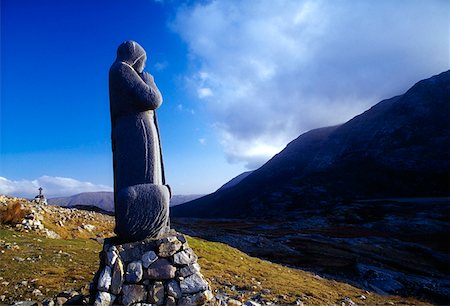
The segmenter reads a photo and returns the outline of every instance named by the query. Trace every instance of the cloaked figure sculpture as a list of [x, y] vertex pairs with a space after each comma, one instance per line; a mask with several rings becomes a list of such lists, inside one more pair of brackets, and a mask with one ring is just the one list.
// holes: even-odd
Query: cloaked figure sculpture
[[144, 49], [137, 43], [133, 41], [126, 41], [119, 46], [117, 52], [117, 58], [110, 68], [109, 79], [110, 106], [112, 130], [112, 143], [114, 178], [114, 193], [116, 226], [115, 231], [121, 241], [135, 241], [149, 237], [158, 237], [168, 232], [170, 228], [169, 221], [169, 203], [171, 195], [170, 188], [165, 181], [160, 139], [156, 115], [156, 109], [162, 104], [162, 97], [151, 75], [144, 70], [147, 57]]

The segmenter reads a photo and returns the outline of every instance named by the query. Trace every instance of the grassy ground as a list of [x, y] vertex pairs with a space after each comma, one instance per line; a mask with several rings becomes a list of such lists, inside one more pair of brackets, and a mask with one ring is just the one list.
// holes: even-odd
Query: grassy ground
[[[265, 300], [281, 304], [293, 304], [300, 299], [307, 305], [326, 305], [339, 304], [347, 296], [359, 305], [412, 305], [425, 304], [416, 300], [397, 297], [384, 296], [368, 293], [344, 283], [322, 279], [310, 273], [286, 267], [251, 257], [226, 245], [189, 237], [189, 243], [199, 257], [202, 272], [210, 282], [213, 290], [226, 293], [243, 301], [261, 294]], [[41, 301], [44, 297], [52, 297], [57, 293], [65, 290], [74, 289], [80, 291], [88, 285], [98, 267], [98, 254], [102, 245], [91, 239], [82, 238], [76, 239], [52, 239], [44, 238], [33, 233], [20, 233], [8, 228], [0, 228], [0, 294], [12, 300], [24, 300], [28, 298]], [[45, 295], [35, 297], [32, 292], [37, 288]], [[367, 300], [360, 299], [363, 294]]]
[[[98, 266], [98, 254], [102, 248], [98, 242], [88, 239], [73, 239], [69, 240], [45, 238], [32, 233], [19, 233], [9, 229], [0, 229], [0, 278], [0, 293], [13, 300], [22, 300], [29, 298], [40, 300], [44, 297], [52, 297], [57, 293], [70, 289], [80, 289], [90, 282]], [[34, 289], [38, 289], [45, 295], [36, 297], [32, 293]]]

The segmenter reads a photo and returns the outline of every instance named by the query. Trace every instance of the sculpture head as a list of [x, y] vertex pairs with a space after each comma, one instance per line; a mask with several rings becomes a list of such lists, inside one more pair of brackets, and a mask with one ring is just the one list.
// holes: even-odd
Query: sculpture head
[[117, 60], [124, 62], [128, 64], [134, 68], [138, 73], [142, 73], [142, 72], [145, 67], [146, 59], [147, 59], [145, 50], [137, 42], [133, 41], [125, 41], [118, 47], [117, 52]]

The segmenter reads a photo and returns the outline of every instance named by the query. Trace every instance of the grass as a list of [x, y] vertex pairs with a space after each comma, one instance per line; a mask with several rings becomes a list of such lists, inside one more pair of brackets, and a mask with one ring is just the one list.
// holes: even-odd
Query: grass
[[[213, 289], [224, 291], [243, 301], [261, 294], [265, 300], [278, 304], [294, 304], [298, 300], [302, 300], [305, 305], [331, 305], [336, 304], [340, 305], [347, 296], [359, 305], [428, 305], [428, 303], [419, 301], [415, 299], [395, 296], [383, 296], [365, 291], [354, 287], [348, 284], [321, 278], [311, 273], [273, 263], [249, 256], [242, 252], [221, 243], [211, 242], [196, 238], [189, 237], [188, 242], [199, 257], [199, 262], [202, 268], [202, 272], [210, 282]], [[243, 293], [237, 294], [229, 288], [234, 285], [237, 289], [242, 289]], [[365, 295], [365, 300], [360, 298]]]
[[[45, 297], [52, 297], [59, 292], [70, 289], [79, 290], [89, 283], [98, 266], [98, 254], [102, 248], [98, 242], [88, 239], [76, 239], [66, 240], [45, 238], [32, 233], [19, 233], [9, 229], [0, 229], [0, 276], [0, 293], [16, 301], [31, 298], [35, 300], [41, 300]], [[36, 297], [31, 294], [34, 289], [39, 289], [45, 295], [41, 297]]]
[[[30, 299], [37, 300], [54, 297], [57, 293], [67, 290], [75, 290], [86, 293], [89, 284], [98, 268], [101, 244], [91, 238], [110, 235], [113, 225], [112, 218], [108, 216], [96, 215], [91, 219], [74, 215], [66, 220], [63, 227], [56, 224], [61, 214], [46, 211], [43, 222], [46, 227], [56, 232], [65, 239], [48, 239], [33, 233], [18, 232], [9, 227], [0, 227], [0, 295], [4, 295], [11, 301]], [[287, 267], [249, 256], [238, 250], [221, 243], [212, 242], [188, 236], [188, 242], [199, 257], [202, 272], [209, 281], [214, 292], [221, 292], [241, 301], [245, 301], [259, 296], [266, 301], [270, 301], [277, 305], [292, 304], [301, 299], [305, 305], [340, 305], [346, 296], [359, 305], [429, 305], [426, 303], [413, 299], [394, 296], [382, 296], [364, 291], [347, 284], [321, 278], [311, 273]], [[97, 229], [91, 232], [78, 229], [82, 223], [95, 225]], [[33, 289], [39, 289], [44, 296], [33, 296]], [[366, 299], [360, 299], [364, 295]], [[66, 215], [71, 213], [67, 210]]]

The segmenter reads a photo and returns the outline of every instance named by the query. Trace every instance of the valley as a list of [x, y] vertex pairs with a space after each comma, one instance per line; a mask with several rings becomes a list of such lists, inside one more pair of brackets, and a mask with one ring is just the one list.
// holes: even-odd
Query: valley
[[173, 224], [176, 229], [208, 240], [222, 242], [239, 249], [251, 255], [297, 268], [309, 270], [323, 277], [348, 282], [360, 288], [383, 294], [396, 294], [426, 298], [440, 304], [448, 303], [450, 295], [450, 253], [448, 241], [450, 234], [450, 207], [448, 198], [401, 198], [399, 199], [383, 199], [363, 200], [337, 205], [324, 205], [315, 209], [291, 211], [287, 212], [285, 219], [205, 219], [175, 218]]

